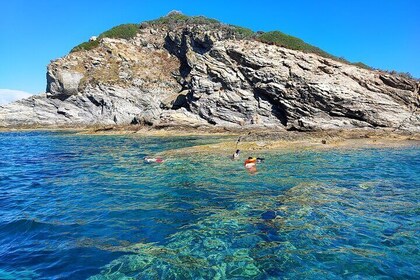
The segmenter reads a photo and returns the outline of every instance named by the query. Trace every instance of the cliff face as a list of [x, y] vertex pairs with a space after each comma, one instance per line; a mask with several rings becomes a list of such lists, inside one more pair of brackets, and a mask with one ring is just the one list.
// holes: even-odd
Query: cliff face
[[7, 127], [32, 126], [71, 126], [129, 124], [201, 126], [246, 127], [266, 127], [276, 129], [303, 130], [367, 127], [396, 128], [420, 132], [419, 85], [416, 81], [377, 71], [367, 70], [326, 58], [252, 40], [243, 40], [236, 38], [229, 28], [212, 29], [205, 25], [195, 24], [174, 26], [156, 25], [143, 26], [135, 38], [129, 40], [103, 38], [96, 49], [75, 52], [53, 62], [48, 66], [47, 79], [47, 93], [0, 107], [0, 126]]

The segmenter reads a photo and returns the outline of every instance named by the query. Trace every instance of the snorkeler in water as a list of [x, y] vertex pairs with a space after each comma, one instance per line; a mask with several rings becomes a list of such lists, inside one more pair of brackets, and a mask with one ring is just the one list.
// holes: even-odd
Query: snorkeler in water
[[246, 159], [244, 163], [245, 168], [249, 168], [255, 166], [256, 166], [257, 160], [256, 158], [252, 157], [248, 157], [247, 161]]
[[164, 161], [164, 159], [160, 157], [154, 157], [156, 158], [146, 156], [145, 158], [144, 156], [144, 162], [147, 163], [163, 163]]
[[232, 159], [235, 160], [239, 159], [240, 151], [238, 148], [235, 153], [232, 155]]
[[256, 167], [257, 159], [253, 157], [248, 157], [248, 159], [244, 161], [244, 166], [248, 172], [253, 173], [255, 173], [257, 171]]
[[265, 159], [263, 158], [257, 157], [256, 159], [257, 163], [263, 163]]

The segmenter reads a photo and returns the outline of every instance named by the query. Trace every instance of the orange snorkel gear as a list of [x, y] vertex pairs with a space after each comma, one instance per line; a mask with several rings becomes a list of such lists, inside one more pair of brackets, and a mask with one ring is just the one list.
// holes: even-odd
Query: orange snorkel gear
[[250, 158], [246, 160], [245, 159], [244, 165], [246, 165], [252, 163], [256, 163], [257, 159], [255, 158]]

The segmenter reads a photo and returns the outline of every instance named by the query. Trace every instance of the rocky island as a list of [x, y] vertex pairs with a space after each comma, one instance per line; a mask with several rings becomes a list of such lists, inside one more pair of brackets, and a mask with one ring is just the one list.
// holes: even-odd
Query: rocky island
[[[414, 79], [377, 70], [368, 69], [336, 58], [295, 38], [278, 32], [256, 33], [244, 28], [228, 25], [202, 17], [188, 17], [174, 12], [165, 17], [144, 23], [118, 26], [76, 47], [66, 56], [53, 61], [48, 65], [46, 93], [25, 99], [0, 107], [0, 128], [61, 128], [137, 126], [218, 129], [248, 129], [278, 132], [285, 131], [307, 131], [344, 130], [364, 128], [420, 133], [419, 96], [420, 83]], [[274, 35], [280, 36], [283, 41], [269, 40]]]
[[[352, 63], [333, 56], [294, 37], [278, 32], [257, 32], [202, 17], [188, 17], [179, 13], [171, 13], [165, 17], [139, 24], [124, 24], [111, 29], [73, 48], [68, 55], [51, 62], [47, 68], [47, 92], [0, 107], [0, 279], [82, 279], [95, 280], [128, 279], [419, 279], [420, 124], [419, 81], [407, 75], [371, 69], [362, 63]], [[32, 22], [37, 15], [32, 8], [51, 16], [61, 7], [71, 8], [73, 20], [82, 17], [80, 3], [65, 5], [21, 5], [20, 1], [15, 1]], [[121, 11], [144, 9], [144, 14], [161, 4], [149, 5], [108, 1], [104, 8], [90, 14], [93, 20]], [[390, 11], [390, 6], [382, 10], [372, 3], [373, 11]], [[313, 14], [312, 5], [304, 10]], [[362, 16], [373, 16], [368, 10]], [[275, 15], [287, 10], [274, 10]]]

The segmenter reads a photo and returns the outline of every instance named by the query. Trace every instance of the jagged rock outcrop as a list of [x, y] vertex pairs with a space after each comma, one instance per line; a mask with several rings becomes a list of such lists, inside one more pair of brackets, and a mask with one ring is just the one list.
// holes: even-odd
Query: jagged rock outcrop
[[275, 129], [304, 130], [369, 127], [395, 128], [420, 132], [419, 85], [417, 81], [379, 71], [372, 71], [318, 56], [256, 41], [239, 39], [229, 28], [212, 29], [203, 24], [173, 26], [157, 25], [146, 25], [142, 27], [136, 37], [130, 40], [102, 38], [98, 47], [92, 50], [75, 52], [53, 62], [48, 66], [47, 79], [47, 93], [35, 96], [0, 107], [0, 127], [42, 126], [76, 126], [128, 124], [245, 127], [266, 127]]

